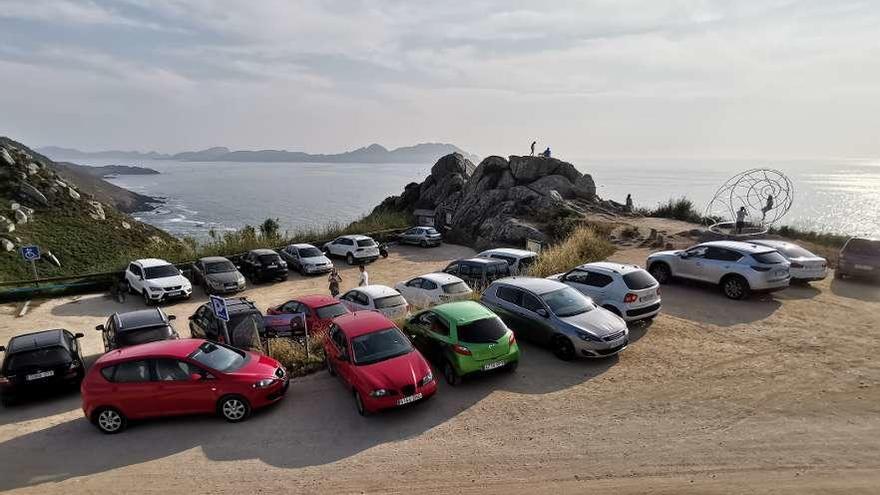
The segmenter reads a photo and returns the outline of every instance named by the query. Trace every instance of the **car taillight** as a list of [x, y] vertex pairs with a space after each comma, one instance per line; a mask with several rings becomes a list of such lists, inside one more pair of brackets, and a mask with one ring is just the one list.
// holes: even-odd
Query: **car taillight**
[[635, 293], [629, 293], [625, 295], [623, 302], [626, 303], [632, 303], [636, 301], [637, 301], [638, 297]]
[[0, 384], [6, 384], [10, 383], [9, 380], [9, 378], [5, 376], [0, 376]]
[[752, 265], [754, 266], [751, 266], [752, 269], [759, 272], [765, 272], [770, 271], [771, 268], [770, 267], [766, 267], [758, 266]]
[[656, 290], [656, 295], [658, 295], [658, 297], [661, 293], [661, 289], [659, 286]]
[[509, 337], [509, 342], [508, 340], [509, 347], [512, 347], [515, 343], [516, 345], [516, 340], [515, 335], [511, 332], [510, 336]]
[[467, 356], [471, 356], [471, 351], [466, 347], [456, 344], [452, 346], [452, 348], [455, 353]]

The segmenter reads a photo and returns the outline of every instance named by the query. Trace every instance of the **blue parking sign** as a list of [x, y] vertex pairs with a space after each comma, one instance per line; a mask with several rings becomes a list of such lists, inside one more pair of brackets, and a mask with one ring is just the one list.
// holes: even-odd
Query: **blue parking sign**
[[210, 300], [212, 307], [214, 313], [216, 317], [226, 322], [230, 320], [227, 307], [226, 302], [224, 298], [213, 295], [211, 295]]
[[20, 249], [21, 255], [24, 260], [28, 262], [33, 262], [39, 260], [41, 257], [41, 253], [39, 247], [35, 245], [27, 245], [29, 246], [24, 246]]

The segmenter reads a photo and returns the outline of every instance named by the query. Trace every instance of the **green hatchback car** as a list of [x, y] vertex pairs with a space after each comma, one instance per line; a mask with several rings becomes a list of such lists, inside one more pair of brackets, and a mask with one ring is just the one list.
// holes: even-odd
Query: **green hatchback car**
[[438, 305], [413, 315], [405, 324], [405, 332], [412, 339], [414, 344], [427, 358], [442, 368], [444, 377], [450, 385], [457, 385], [465, 375], [498, 369], [515, 370], [519, 361], [519, 349], [513, 333], [498, 316], [482, 305], [474, 301], [462, 301]]

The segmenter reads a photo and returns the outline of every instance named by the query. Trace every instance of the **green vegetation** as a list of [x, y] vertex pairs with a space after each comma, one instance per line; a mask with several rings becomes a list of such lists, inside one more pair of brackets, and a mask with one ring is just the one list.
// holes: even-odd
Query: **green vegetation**
[[562, 242], [545, 248], [540, 254], [536, 262], [530, 267], [529, 276], [544, 277], [568, 270], [583, 263], [604, 260], [614, 252], [615, 248], [607, 239], [607, 233], [603, 234], [590, 226], [579, 226]]
[[269, 356], [279, 361], [285, 368], [291, 377], [305, 376], [324, 367], [324, 353], [323, 348], [324, 335], [310, 336], [307, 354], [305, 345], [293, 340], [281, 338], [270, 339], [267, 346]]
[[691, 200], [685, 197], [681, 197], [676, 199], [668, 199], [665, 203], [661, 203], [654, 209], [639, 209], [638, 212], [644, 216], [667, 218], [698, 224], [706, 223], [707, 218], [703, 216], [697, 210]]

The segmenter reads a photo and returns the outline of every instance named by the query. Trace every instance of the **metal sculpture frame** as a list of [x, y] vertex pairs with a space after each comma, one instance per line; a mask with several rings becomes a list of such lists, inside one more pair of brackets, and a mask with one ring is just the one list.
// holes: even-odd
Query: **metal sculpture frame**
[[[790, 179], [778, 170], [766, 168], [755, 168], [740, 173], [730, 178], [718, 189], [706, 208], [704, 216], [709, 224], [709, 230], [717, 234], [733, 237], [747, 237], [764, 234], [788, 213], [792, 205], [794, 197], [794, 188]], [[742, 206], [746, 209], [746, 217], [742, 228], [737, 227], [737, 213]]]

